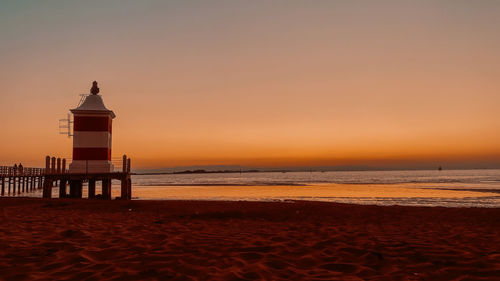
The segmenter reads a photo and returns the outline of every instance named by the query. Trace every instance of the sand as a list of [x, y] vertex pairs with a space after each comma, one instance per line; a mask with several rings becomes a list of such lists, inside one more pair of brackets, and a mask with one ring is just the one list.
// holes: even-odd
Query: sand
[[164, 201], [99, 201], [60, 199], [49, 200], [20, 198], [1, 198], [0, 206], [0, 280], [239, 280], [495, 280], [500, 278], [500, 209], [477, 208], [403, 207], [368, 206], [313, 202], [268, 203], [262, 202]]

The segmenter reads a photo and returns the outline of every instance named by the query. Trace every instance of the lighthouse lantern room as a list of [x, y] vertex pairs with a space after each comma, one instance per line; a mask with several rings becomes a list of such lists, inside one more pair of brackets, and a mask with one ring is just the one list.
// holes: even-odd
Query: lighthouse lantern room
[[73, 133], [73, 149], [72, 162], [69, 166], [69, 173], [108, 173], [113, 172], [114, 168], [111, 161], [112, 127], [112, 121], [115, 116], [114, 112], [106, 108], [103, 102], [102, 96], [98, 94], [99, 90], [96, 80], [94, 81], [89, 94], [81, 105], [74, 109], [69, 110], [74, 114]]

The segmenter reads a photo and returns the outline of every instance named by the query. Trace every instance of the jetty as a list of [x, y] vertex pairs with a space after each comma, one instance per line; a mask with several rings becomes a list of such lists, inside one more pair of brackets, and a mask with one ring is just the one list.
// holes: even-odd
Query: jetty
[[[47, 156], [45, 168], [35, 168], [29, 167], [20, 169], [9, 166], [0, 166], [0, 196], [22, 196], [42, 189], [42, 198], [52, 198], [53, 188], [58, 186], [59, 190], [58, 198], [83, 198], [83, 191], [84, 183], [87, 183], [88, 191], [88, 199], [103, 199], [108, 200], [112, 199], [111, 193], [112, 189], [112, 180], [116, 180], [120, 181], [121, 190], [120, 195], [117, 199], [130, 200], [132, 194], [131, 171], [130, 169], [131, 161], [126, 155], [123, 155], [122, 169], [118, 171], [108, 172], [96, 172], [72, 173], [66, 166], [66, 159], [58, 158]], [[101, 182], [101, 190], [100, 194], [96, 193], [96, 182]]]

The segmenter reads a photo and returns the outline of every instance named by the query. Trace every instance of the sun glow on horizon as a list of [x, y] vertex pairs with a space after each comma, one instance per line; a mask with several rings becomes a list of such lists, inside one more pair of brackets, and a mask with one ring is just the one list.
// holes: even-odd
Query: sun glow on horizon
[[0, 35], [4, 40], [0, 57], [4, 63], [0, 69], [2, 137], [0, 148], [0, 164], [8, 165], [21, 161], [30, 165], [41, 165], [46, 154], [71, 158], [71, 140], [57, 133], [57, 123], [79, 100], [78, 94], [87, 93], [91, 81], [98, 79], [105, 105], [116, 112], [113, 130], [113, 156], [130, 155], [134, 168], [146, 168], [203, 165], [234, 165], [268, 167], [369, 165], [374, 166], [431, 167], [440, 163], [451, 163], [457, 167], [500, 167], [499, 92], [500, 39], [498, 35], [500, 4], [494, 2], [450, 3], [440, 1], [376, 3], [368, 1], [361, 5], [348, 1], [322, 2], [307, 5], [299, 1], [287, 1], [287, 5], [256, 1], [173, 2], [163, 1], [130, 2], [114, 1], [60, 5], [55, 3], [25, 3], [21, 1], [7, 4], [0, 12]]

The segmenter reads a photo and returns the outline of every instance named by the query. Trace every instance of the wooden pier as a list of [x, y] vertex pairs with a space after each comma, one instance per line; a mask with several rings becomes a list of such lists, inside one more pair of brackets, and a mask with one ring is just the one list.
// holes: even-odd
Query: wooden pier
[[[0, 166], [0, 174], [1, 196], [7, 196], [18, 195], [39, 189], [43, 189], [43, 198], [52, 198], [52, 188], [59, 185], [59, 198], [83, 198], [83, 183], [88, 181], [88, 199], [104, 199], [108, 200], [112, 199], [111, 193], [112, 187], [112, 180], [119, 180], [121, 183], [121, 196], [116, 199], [130, 200], [132, 195], [131, 184], [130, 159], [124, 154], [122, 170], [108, 173], [71, 173], [66, 168], [66, 160], [64, 159], [46, 156], [46, 168], [31, 168], [15, 169], [14, 167]], [[96, 195], [96, 182], [102, 181], [102, 189], [100, 195]]]
[[15, 168], [11, 166], [0, 166], [0, 182], [1, 188], [0, 195], [3, 196], [19, 195], [23, 193], [33, 192], [43, 187], [44, 177], [45, 173], [45, 169], [41, 168]]

